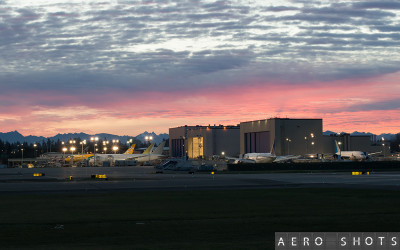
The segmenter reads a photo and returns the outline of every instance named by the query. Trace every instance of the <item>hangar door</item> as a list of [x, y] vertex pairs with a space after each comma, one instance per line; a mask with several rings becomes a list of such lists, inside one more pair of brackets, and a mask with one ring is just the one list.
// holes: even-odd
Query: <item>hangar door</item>
[[189, 158], [193, 159], [203, 157], [203, 137], [190, 137], [188, 140], [188, 154]]
[[181, 157], [185, 155], [184, 148], [184, 139], [172, 139], [171, 142], [172, 145], [170, 146], [172, 149], [172, 156], [175, 157]]
[[271, 151], [270, 136], [270, 132], [268, 131], [262, 131], [264, 132], [259, 132], [245, 133], [245, 153], [268, 153]]

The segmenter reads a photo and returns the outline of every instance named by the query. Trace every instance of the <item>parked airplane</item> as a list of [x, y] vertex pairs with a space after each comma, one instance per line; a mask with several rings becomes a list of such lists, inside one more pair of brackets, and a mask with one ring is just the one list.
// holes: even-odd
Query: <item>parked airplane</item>
[[335, 155], [338, 159], [342, 159], [356, 161], [364, 161], [370, 159], [370, 158], [367, 152], [357, 151], [341, 151], [337, 141], [335, 139]]
[[225, 157], [226, 160], [228, 164], [237, 164], [248, 163], [252, 164], [257, 163], [253, 160], [241, 158], [229, 157]]
[[166, 141], [163, 141], [158, 147], [149, 154], [135, 155], [131, 156], [133, 157], [129, 157], [125, 160], [135, 160], [139, 162], [143, 162], [150, 161], [158, 160], [166, 157], [166, 156], [162, 154]]
[[[72, 162], [77, 163], [75, 162], [80, 162], [93, 156], [95, 155], [93, 154], [83, 154], [79, 155], [75, 155], [69, 156], [64, 160], [67, 162]], [[130, 148], [123, 153], [124, 154], [132, 154], [132, 153], [134, 149], [136, 144], [132, 144]]]
[[302, 156], [300, 155], [286, 155], [282, 156], [277, 156], [275, 160], [272, 162], [277, 163], [292, 162], [292, 161], [300, 158]]
[[244, 154], [242, 158], [231, 158], [227, 157], [228, 160], [234, 164], [243, 163], [272, 163], [277, 157], [274, 152], [275, 142], [274, 144], [270, 152], [271, 153], [248, 153]]
[[254, 161], [254, 163], [269, 163], [273, 162], [276, 158], [276, 155], [275, 155], [271, 153], [248, 153], [243, 156], [243, 159], [248, 160]]
[[[150, 154], [154, 146], [154, 144], [152, 144], [141, 154], [129, 154], [125, 152], [126, 153], [120, 154], [97, 154], [96, 157], [96, 165], [106, 161], [125, 160], [135, 158], [133, 157], [137, 157]], [[92, 157], [89, 161], [89, 163], [94, 163], [94, 157]], [[129, 149], [126, 151], [129, 152]]]
[[93, 156], [93, 154], [82, 154], [84, 155], [80, 154], [82, 155], [77, 155], [67, 156], [69, 157], [65, 158], [65, 162], [72, 162], [77, 163], [75, 162], [80, 162]]

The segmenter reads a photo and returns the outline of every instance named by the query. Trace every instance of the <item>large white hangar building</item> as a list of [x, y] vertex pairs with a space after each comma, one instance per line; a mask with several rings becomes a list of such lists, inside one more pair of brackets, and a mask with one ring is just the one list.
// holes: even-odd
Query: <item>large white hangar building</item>
[[342, 150], [370, 152], [376, 152], [384, 150], [381, 145], [374, 145], [370, 136], [352, 136], [348, 134], [323, 136], [323, 123], [322, 119], [301, 119], [279, 118], [271, 118], [260, 120], [242, 122], [238, 125], [234, 126], [225, 126], [221, 125], [215, 126], [183, 126], [169, 129], [170, 151], [170, 156], [175, 157], [187, 157], [192, 159], [199, 158], [209, 158], [215, 155], [222, 155], [223, 153], [227, 156], [236, 157], [248, 153], [268, 153], [272, 151], [277, 155], [335, 154], [335, 140], [338, 141]]

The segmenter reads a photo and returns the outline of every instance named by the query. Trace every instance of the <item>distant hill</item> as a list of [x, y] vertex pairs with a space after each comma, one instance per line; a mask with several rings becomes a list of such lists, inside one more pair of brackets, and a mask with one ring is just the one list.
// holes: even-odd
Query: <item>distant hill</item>
[[351, 135], [356, 136], [369, 136], [374, 135], [374, 134], [367, 132], [368, 133], [364, 132], [361, 132], [355, 131], [351, 133]]
[[38, 142], [43, 140], [47, 140], [47, 138], [43, 137], [31, 136], [27, 136], [25, 137], [22, 135], [17, 131], [11, 131], [13, 132], [1, 133], [0, 134], [0, 140], [4, 141], [5, 142], [15, 143], [16, 142], [30, 142], [28, 143]]
[[[126, 142], [128, 139], [135, 138], [145, 143], [145, 136], [152, 136], [153, 138], [152, 142], [158, 144], [164, 140], [168, 140], [169, 136], [167, 133], [157, 134], [153, 132], [148, 132], [146, 131], [138, 135], [134, 136], [127, 136], [129, 135], [120, 136], [111, 134], [103, 133], [91, 135], [84, 133], [76, 133], [58, 134], [52, 137], [34, 136], [30, 135], [26, 136], [21, 135], [18, 131], [11, 131], [13, 132], [1, 133], [0, 131], [0, 140], [7, 142], [13, 143], [18, 142], [23, 142], [32, 143], [46, 141], [49, 139], [52, 141], [56, 141], [58, 140], [63, 141], [67, 141], [71, 139], [79, 138], [83, 140], [90, 140], [91, 137], [96, 136], [102, 139], [111, 140], [116, 139], [122, 142]], [[385, 138], [385, 140], [391, 140], [395, 138], [396, 134], [389, 134], [385, 134], [376, 135], [378, 139]], [[375, 135], [368, 132], [361, 132], [355, 131], [349, 134], [356, 136]], [[325, 131], [322, 135], [327, 135], [336, 134], [336, 132], [330, 131]]]
[[[386, 140], [390, 140], [388, 141], [395, 139], [396, 135], [394, 134], [386, 133], [378, 135], [373, 134], [368, 132], [361, 132], [355, 131], [351, 133], [350, 134], [350, 135], [355, 136], [376, 136], [376, 137], [379, 141], [382, 137]], [[322, 133], [324, 134], [322, 135], [328, 135], [337, 134], [336, 132], [330, 131], [326, 131]], [[345, 132], [340, 132], [340, 134], [347, 133]]]
[[126, 142], [128, 139], [135, 138], [145, 143], [145, 136], [152, 136], [153, 138], [152, 142], [158, 144], [165, 139], [166, 141], [169, 137], [169, 135], [165, 133], [159, 134], [158, 135], [153, 132], [150, 133], [146, 131], [143, 133], [136, 136], [129, 136], [127, 135], [121, 136], [110, 134], [103, 133], [91, 135], [84, 133], [76, 133], [58, 134], [52, 137], [32, 136], [33, 135], [25, 136], [21, 135], [18, 131], [11, 131], [13, 132], [0, 133], [0, 140], [7, 142], [14, 143], [18, 142], [22, 143], [23, 142], [32, 143], [46, 141], [49, 139], [52, 141], [56, 141], [58, 140], [63, 141], [67, 141], [73, 139], [79, 138], [83, 140], [90, 140], [90, 138], [96, 136], [101, 139], [112, 140], [119, 140], [122, 142]]
[[336, 134], [336, 132], [330, 131], [326, 131], [322, 133], [324, 134], [322, 135], [327, 135], [328, 136], [334, 134]]
[[395, 134], [380, 134], [382, 135], [378, 135], [378, 138], [384, 137], [385, 139], [386, 140], [390, 140], [388, 141], [393, 140], [395, 140], [396, 136]]

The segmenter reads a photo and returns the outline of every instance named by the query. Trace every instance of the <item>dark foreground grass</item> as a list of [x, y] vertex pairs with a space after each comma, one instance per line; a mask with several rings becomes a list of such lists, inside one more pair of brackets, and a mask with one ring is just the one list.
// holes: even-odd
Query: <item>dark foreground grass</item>
[[274, 232], [281, 231], [400, 231], [400, 191], [368, 190], [320, 189], [269, 189], [265, 190], [190, 191], [146, 192], [92, 194], [51, 194], [29, 195], [0, 195], [0, 248], [77, 249], [274, 249]]

